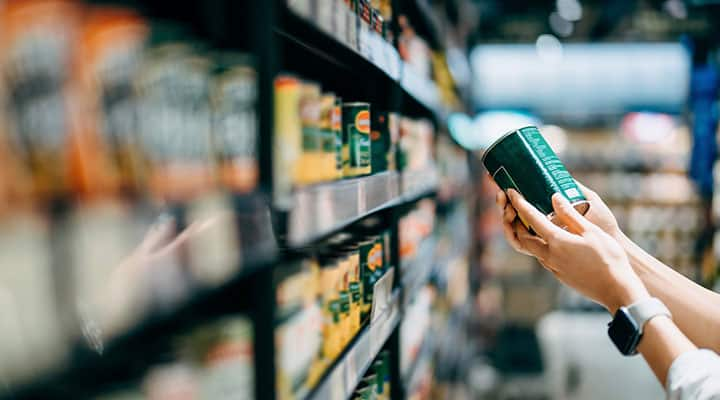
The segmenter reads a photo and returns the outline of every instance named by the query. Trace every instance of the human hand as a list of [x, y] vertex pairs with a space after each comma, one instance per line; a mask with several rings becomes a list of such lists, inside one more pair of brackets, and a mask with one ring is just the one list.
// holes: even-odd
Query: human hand
[[[597, 193], [577, 181], [575, 181], [590, 204], [590, 206], [584, 217], [612, 237], [619, 241], [624, 236], [613, 213]], [[506, 222], [512, 222], [517, 216], [516, 212], [509, 203], [507, 197], [504, 192], [499, 191], [496, 198], [496, 203], [503, 211]]]
[[617, 221], [612, 212], [598, 194], [581, 183], [576, 181], [577, 184], [590, 204], [590, 208], [584, 217], [603, 231], [617, 240], [622, 236], [622, 234]]
[[[613, 237], [578, 213], [561, 194], [553, 195], [553, 206], [558, 219], [566, 227], [566, 231], [556, 225], [529, 203], [518, 193], [511, 189], [508, 193], [510, 204], [503, 193], [498, 194], [497, 201], [504, 211], [503, 218], [504, 234], [512, 246], [520, 252], [536, 257], [543, 266], [550, 271], [563, 283], [577, 290], [582, 294], [601, 304], [613, 313], [621, 306], [630, 304], [649, 295], [639, 278], [631, 268], [624, 250]], [[516, 216], [519, 216], [530, 225], [537, 235], [532, 235]]]

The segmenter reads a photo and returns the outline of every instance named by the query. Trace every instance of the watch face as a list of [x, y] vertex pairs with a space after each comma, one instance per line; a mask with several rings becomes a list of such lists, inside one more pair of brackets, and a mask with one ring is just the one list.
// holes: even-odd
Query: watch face
[[608, 333], [611, 339], [618, 349], [623, 355], [632, 355], [636, 353], [636, 348], [640, 339], [639, 327], [635, 323], [631, 317], [622, 308], [619, 309], [611, 323], [609, 325]]

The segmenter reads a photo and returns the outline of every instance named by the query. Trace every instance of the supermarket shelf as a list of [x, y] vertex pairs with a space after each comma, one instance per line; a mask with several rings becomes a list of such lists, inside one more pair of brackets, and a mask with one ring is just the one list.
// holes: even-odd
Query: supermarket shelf
[[392, 170], [374, 175], [313, 186], [297, 190], [294, 194], [293, 209], [289, 212], [288, 223], [288, 243], [293, 246], [301, 246], [341, 229], [370, 214], [400, 203], [398, 174]]
[[401, 176], [401, 192], [405, 202], [410, 202], [436, 192], [439, 184], [439, 177], [436, 169], [433, 167], [427, 169], [415, 171], [404, 171]]
[[[394, 80], [399, 80], [401, 72], [401, 59], [396, 49], [375, 32], [368, 32], [348, 29], [347, 21], [348, 15], [337, 17], [331, 11], [340, 12], [331, 8], [331, 4], [324, 5], [330, 9], [329, 14], [322, 18], [313, 18], [310, 14], [310, 10], [301, 6], [297, 7], [298, 2], [290, 2], [287, 8], [287, 16], [293, 23], [296, 18], [308, 27], [322, 31], [329, 38], [354, 51], [358, 58], [361, 58], [370, 63]], [[347, 19], [343, 24], [338, 23], [337, 18]], [[320, 0], [325, 3], [333, 3], [333, 0]], [[358, 16], [352, 15], [353, 24]], [[322, 5], [318, 5], [318, 9], [322, 9]]]
[[95, 338], [92, 349], [84, 342], [77, 342], [71, 350], [70, 356], [62, 365], [37, 377], [29, 382], [16, 387], [0, 388], [0, 399], [71, 398], [82, 392], [84, 396], [92, 397], [99, 388], [112, 382], [133, 377], [139, 365], [151, 365], [158, 355], [172, 344], [169, 338], [185, 329], [226, 310], [233, 312], [235, 306], [242, 307], [242, 302], [236, 294], [250, 292], [251, 276], [274, 265], [277, 260], [276, 250], [269, 251], [269, 246], [262, 246], [258, 244], [258, 248], [246, 254], [243, 266], [232, 278], [219, 286], [196, 289], [187, 300], [169, 309], [152, 312], [125, 332], [106, 340]]
[[403, 303], [405, 309], [417, 294], [428, 282], [435, 264], [434, 259], [434, 254], [437, 242], [437, 239], [431, 236], [423, 240], [420, 245], [415, 256], [407, 260], [401, 261], [401, 272], [403, 292]]
[[357, 385], [380, 351], [400, 320], [399, 292], [396, 290], [387, 308], [370, 326], [366, 327], [351, 346], [337, 362], [330, 372], [307, 398], [312, 399], [349, 399]]
[[[357, 40], [352, 34], [348, 35], [346, 31], [339, 31], [331, 18], [322, 18], [314, 19], [309, 15], [309, 11], [290, 6], [285, 9], [285, 21], [287, 26], [278, 27], [274, 30], [287, 38], [299, 43], [331, 62], [347, 64], [356, 68], [368, 65], [376, 72], [381, 72], [391, 81], [396, 83], [408, 95], [440, 121], [445, 121], [449, 112], [441, 101], [439, 89], [433, 81], [418, 74], [412, 66], [402, 61], [398, 52], [393, 46], [376, 33], [361, 31], [357, 32]], [[341, 45], [350, 51], [343, 53], [340, 61], [331, 55], [327, 55], [325, 50], [328, 46], [328, 40]], [[306, 35], [301, 31], [318, 31], [323, 35]], [[330, 0], [324, 1], [332, 4]]]

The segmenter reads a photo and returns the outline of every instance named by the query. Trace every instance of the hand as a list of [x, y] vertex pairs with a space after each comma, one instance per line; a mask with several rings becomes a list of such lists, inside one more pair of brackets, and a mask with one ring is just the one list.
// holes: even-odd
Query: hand
[[[511, 189], [508, 193], [511, 205], [503, 193], [497, 194], [498, 205], [504, 209], [503, 222], [505, 236], [514, 248], [523, 253], [536, 257], [543, 266], [550, 271], [563, 283], [577, 290], [584, 295], [601, 304], [613, 313], [621, 306], [628, 305], [649, 295], [639, 278], [631, 268], [624, 250], [611, 236], [579, 214], [560, 193], [553, 196], [553, 206], [557, 217], [567, 230], [561, 229], [528, 202], [518, 193]], [[518, 215], [527, 222], [538, 235], [532, 235], [516, 217]]]
[[589, 211], [583, 216], [588, 220], [609, 235], [617, 240], [622, 236], [622, 233], [615, 217], [609, 208], [600, 197], [597, 193], [576, 181], [583, 194], [590, 203]]

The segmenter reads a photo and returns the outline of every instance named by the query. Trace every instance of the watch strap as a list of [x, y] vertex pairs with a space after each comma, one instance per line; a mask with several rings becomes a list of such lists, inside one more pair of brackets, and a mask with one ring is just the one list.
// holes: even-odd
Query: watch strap
[[653, 297], [644, 299], [625, 307], [626, 312], [628, 313], [637, 325], [641, 336], [644, 331], [644, 325], [651, 319], [660, 315], [664, 315], [672, 319], [672, 315], [669, 309], [658, 299]]

